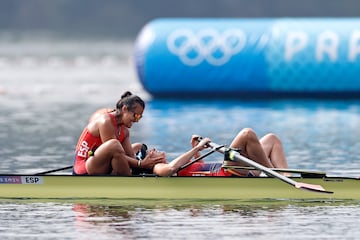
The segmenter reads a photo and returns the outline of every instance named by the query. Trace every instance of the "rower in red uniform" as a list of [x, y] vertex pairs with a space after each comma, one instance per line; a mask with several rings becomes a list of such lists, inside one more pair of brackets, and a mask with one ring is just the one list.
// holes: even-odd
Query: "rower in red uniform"
[[[76, 148], [76, 155], [74, 167], [74, 172], [79, 175], [82, 175], [87, 174], [86, 164], [86, 160], [90, 157], [94, 155], [95, 150], [103, 143], [100, 136], [95, 136], [90, 132], [89, 128], [85, 127], [78, 141]], [[125, 138], [125, 128], [124, 126], [120, 126], [120, 131], [116, 123], [115, 116], [110, 112], [108, 113], [107, 113], [109, 117], [112, 121], [113, 125], [116, 130], [117, 134], [116, 133], [117, 139], [122, 144]]]
[[[210, 142], [210, 138], [204, 138], [199, 143], [197, 135], [193, 135], [191, 141], [192, 149], [185, 153], [169, 163], [159, 163], [154, 166], [153, 173], [162, 176], [170, 176], [176, 174], [179, 176], [256, 176], [261, 173], [258, 171], [238, 170], [232, 169], [226, 169], [222, 168], [222, 163], [206, 163], [202, 160], [192, 164], [186, 168], [178, 171], [183, 165], [190, 161], [192, 157], [196, 158], [200, 156], [200, 151], [205, 148], [207, 143]], [[270, 133], [259, 139], [255, 133], [251, 128], [243, 128], [236, 136], [230, 145], [230, 148], [241, 150], [242, 155], [268, 168], [288, 168], [288, 166], [282, 144], [279, 138], [275, 134]], [[166, 161], [165, 152], [158, 152], [154, 149], [147, 153], [151, 156], [156, 157], [162, 156]], [[283, 173], [284, 175], [288, 175], [287, 173]], [[238, 165], [240, 163], [233, 163]]]
[[145, 103], [140, 97], [133, 95], [129, 92], [125, 92], [117, 103], [115, 109], [109, 110], [110, 109], [101, 110], [91, 117], [89, 122], [80, 136], [76, 147], [73, 171], [74, 175], [100, 175], [105, 174], [122, 175], [126, 176], [131, 174], [130, 168], [135, 167], [139, 167], [148, 169], [152, 169], [155, 164], [164, 162], [158, 158], [147, 158], [140, 162], [136, 158], [133, 147], [130, 141], [130, 137], [129, 128], [131, 128], [132, 124], [138, 122], [141, 118], [145, 107]]

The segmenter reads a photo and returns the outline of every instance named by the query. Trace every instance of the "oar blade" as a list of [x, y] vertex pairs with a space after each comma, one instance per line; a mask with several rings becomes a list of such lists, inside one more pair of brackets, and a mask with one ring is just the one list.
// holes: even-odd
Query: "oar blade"
[[325, 190], [321, 185], [307, 184], [308, 183], [297, 182], [295, 185], [296, 188], [301, 189], [317, 192], [322, 193], [328, 194], [332, 194], [335, 192]]

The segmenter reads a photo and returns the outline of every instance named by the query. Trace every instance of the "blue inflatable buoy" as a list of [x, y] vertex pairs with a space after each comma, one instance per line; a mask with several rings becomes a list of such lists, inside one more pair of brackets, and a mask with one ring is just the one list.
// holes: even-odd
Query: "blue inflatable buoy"
[[251, 97], [308, 97], [359, 97], [360, 88], [360, 18], [301, 18], [229, 19], [174, 19], [157, 19], [150, 22], [143, 28], [136, 39], [135, 48], [135, 59], [136, 69], [139, 79], [147, 91], [155, 97], [228, 97], [232, 98]]

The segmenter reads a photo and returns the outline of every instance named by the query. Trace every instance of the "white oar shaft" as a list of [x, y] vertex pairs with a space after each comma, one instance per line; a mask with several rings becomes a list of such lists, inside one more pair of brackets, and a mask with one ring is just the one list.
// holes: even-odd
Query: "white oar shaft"
[[[279, 179], [294, 186], [296, 186], [297, 182], [278, 173], [258, 163], [243, 156], [239, 153], [235, 151], [231, 150], [230, 155], [230, 160], [237, 161], [241, 160], [240, 161], [245, 164], [253, 167], [265, 173], [269, 176], [271, 176]], [[212, 142], [208, 144], [213, 148], [217, 148], [218, 144]], [[225, 146], [221, 148], [219, 148], [219, 152], [223, 153], [224, 154], [226, 150]]]
[[[297, 188], [299, 188], [326, 193], [332, 193], [334, 192], [326, 191], [322, 186], [318, 185], [314, 185], [303, 183], [297, 182], [270, 169], [250, 159], [243, 156], [238, 152], [230, 149], [229, 155], [230, 159], [229, 160], [241, 162], [245, 164], [253, 167], [263, 172], [269, 176], [271, 176], [279, 179]], [[224, 147], [222, 147], [216, 143], [210, 142], [209, 144], [212, 148], [216, 148], [220, 152], [224, 154], [228, 150]]]
[[[316, 178], [326, 177], [326, 172], [319, 171], [315, 170], [295, 169], [287, 168], [268, 168], [270, 169], [277, 172], [291, 173], [300, 174], [305, 176], [318, 177]], [[223, 165], [223, 168], [231, 169], [248, 170], [258, 170], [254, 167], [250, 166], [248, 166], [230, 165], [225, 161]]]

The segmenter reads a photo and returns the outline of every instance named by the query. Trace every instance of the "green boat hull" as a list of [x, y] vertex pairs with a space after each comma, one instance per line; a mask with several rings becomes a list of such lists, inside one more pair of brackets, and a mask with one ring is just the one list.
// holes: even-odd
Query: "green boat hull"
[[242, 178], [220, 177], [128, 177], [106, 176], [82, 176], [60, 175], [49, 175], [39, 176], [31, 175], [27, 176], [17, 175], [2, 175], [0, 178], [0, 198], [7, 199], [98, 199], [118, 199], [127, 200], [131, 199], [154, 200], [181, 200], [218, 201], [227, 200], [246, 201], [266, 199], [281, 200], [360, 200], [360, 180], [353, 178], [337, 178], [333, 177], [319, 178], [291, 178], [297, 181], [312, 184], [317, 184], [323, 186], [326, 190], [334, 192], [333, 194], [315, 192], [296, 188], [275, 178], [262, 177]]

